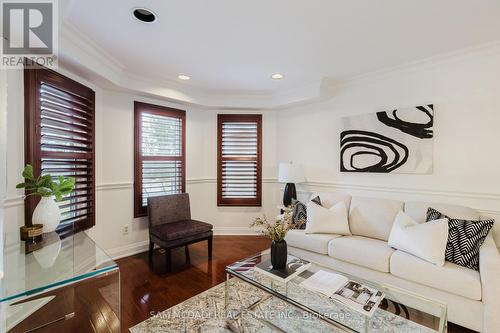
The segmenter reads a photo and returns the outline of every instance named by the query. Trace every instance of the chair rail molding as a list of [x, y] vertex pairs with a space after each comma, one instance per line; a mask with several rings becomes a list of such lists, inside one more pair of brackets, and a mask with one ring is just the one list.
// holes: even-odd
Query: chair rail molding
[[393, 187], [377, 185], [366, 185], [351, 183], [320, 181], [311, 180], [303, 183], [303, 187], [319, 187], [352, 190], [361, 190], [379, 192], [390, 192], [414, 194], [454, 197], [492, 200], [500, 200], [500, 193], [477, 192], [467, 191], [441, 190], [405, 187]]
[[7, 197], [4, 199], [4, 208], [10, 208], [24, 205], [24, 196], [20, 195], [19, 196], [15, 196]]
[[[112, 183], [103, 183], [96, 186], [97, 191], [115, 190], [128, 189], [133, 189], [133, 182], [114, 182]], [[213, 177], [207, 177], [203, 178], [186, 178], [186, 185], [205, 184], [214, 184], [217, 182], [217, 178]], [[277, 183], [277, 178], [263, 178], [261, 182], [270, 184]]]
[[[316, 180], [311, 180], [301, 184], [297, 192], [304, 197], [317, 191], [331, 191], [335, 190], [356, 191], [361, 191], [381, 193], [417, 195], [423, 197], [430, 197], [424, 200], [431, 201], [437, 200], [434, 198], [453, 198], [471, 202], [470, 207], [475, 209], [483, 215], [489, 216], [494, 215], [500, 216], [500, 193], [477, 192], [469, 191], [438, 190], [407, 187], [393, 187], [378, 185], [366, 185], [343, 182], [322, 181]], [[283, 192], [283, 187], [280, 187], [279, 191]], [[453, 200], [445, 200], [448, 202], [453, 203]], [[482, 203], [477, 205], [471, 203]], [[468, 207], [468, 204], [462, 204]], [[461, 204], [459, 201], [457, 204]]]

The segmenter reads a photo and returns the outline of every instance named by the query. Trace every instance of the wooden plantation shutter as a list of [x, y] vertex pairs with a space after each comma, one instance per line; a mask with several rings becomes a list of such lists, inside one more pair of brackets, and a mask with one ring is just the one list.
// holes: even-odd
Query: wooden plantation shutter
[[134, 102], [135, 118], [135, 162], [134, 193], [134, 217], [147, 216], [147, 197], [181, 193], [185, 192], [185, 111], [143, 103]]
[[[33, 166], [35, 176], [42, 174], [50, 174], [55, 177], [59, 176], [74, 177], [76, 181], [74, 191], [59, 203], [61, 211], [61, 223], [57, 230], [70, 229], [80, 230], [92, 227], [95, 223], [95, 95], [93, 90], [56, 72], [43, 68], [38, 69], [25, 69], [25, 162]], [[40, 198], [31, 196], [26, 199], [25, 212], [26, 225], [31, 225], [32, 213]]]
[[239, 115], [219, 114], [218, 119], [218, 189], [217, 200], [218, 206], [261, 206], [261, 188], [262, 178], [261, 174], [262, 146], [261, 140], [262, 136], [262, 115]]

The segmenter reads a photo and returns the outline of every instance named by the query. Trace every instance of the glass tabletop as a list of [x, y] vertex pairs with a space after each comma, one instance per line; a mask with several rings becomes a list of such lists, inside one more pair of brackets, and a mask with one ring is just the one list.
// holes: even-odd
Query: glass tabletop
[[4, 277], [0, 281], [0, 303], [31, 295], [59, 286], [117, 269], [117, 265], [84, 231], [60, 237], [56, 232], [44, 234], [43, 241], [35, 244], [21, 241], [18, 233], [5, 233], [4, 244]]
[[[269, 277], [254, 268], [257, 264], [270, 259], [270, 254], [268, 250], [234, 263], [226, 267], [226, 274], [236, 277], [264, 291], [308, 312], [315, 314], [337, 326], [348, 331], [361, 332], [390, 332], [394, 331], [415, 332], [423, 332], [427, 333], [436, 332], [442, 333], [446, 331], [447, 315], [447, 308], [445, 304], [425, 298], [406, 290], [388, 285], [382, 284], [326, 267], [318, 263], [312, 262], [310, 267], [287, 282], [281, 279]], [[338, 301], [319, 293], [308, 290], [301, 286], [302, 282], [319, 270], [323, 270], [340, 274], [353, 281], [378, 290], [385, 294], [385, 298], [371, 317], [361, 313]]]

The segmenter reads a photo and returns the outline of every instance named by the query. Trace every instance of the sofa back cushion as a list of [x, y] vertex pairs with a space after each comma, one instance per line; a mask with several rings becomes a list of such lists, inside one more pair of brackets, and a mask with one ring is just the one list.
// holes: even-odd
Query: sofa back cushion
[[479, 220], [480, 216], [479, 212], [471, 208], [463, 206], [447, 204], [440, 203], [420, 202], [414, 201], [409, 202], [405, 202], [404, 212], [420, 224], [426, 221], [426, 216], [428, 208], [431, 207], [445, 215], [451, 218], [463, 219], [468, 220]]
[[321, 201], [321, 206], [325, 207], [325, 208], [329, 209], [341, 201], [344, 201], [346, 207], [349, 212], [349, 210], [350, 205], [351, 201], [351, 197], [350, 195], [337, 192], [315, 192], [310, 195], [308, 202], [309, 201], [310, 201], [316, 197], [319, 196]]
[[403, 210], [405, 204], [401, 201], [375, 198], [353, 196], [351, 202], [349, 217], [350, 229], [353, 235], [363, 236], [386, 241], [388, 240], [393, 223], [399, 211]]

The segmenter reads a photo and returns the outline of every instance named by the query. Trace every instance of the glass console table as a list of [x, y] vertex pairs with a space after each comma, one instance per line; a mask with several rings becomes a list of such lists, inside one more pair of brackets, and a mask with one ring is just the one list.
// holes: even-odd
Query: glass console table
[[4, 276], [0, 281], [0, 332], [50, 332], [101, 332], [120, 332], [120, 280], [118, 265], [83, 232], [62, 236], [55, 233], [44, 234], [43, 242], [36, 244], [20, 241], [18, 232], [5, 234], [4, 245]]

